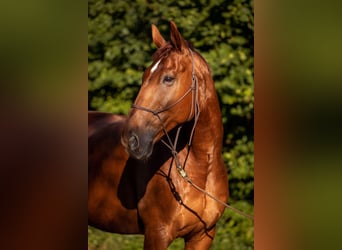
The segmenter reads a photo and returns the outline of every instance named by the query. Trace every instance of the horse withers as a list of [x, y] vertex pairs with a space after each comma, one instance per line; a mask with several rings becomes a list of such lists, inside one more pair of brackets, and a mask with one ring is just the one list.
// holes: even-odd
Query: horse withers
[[185, 249], [210, 249], [215, 233], [215, 226], [224, 211], [224, 206], [192, 186], [191, 182], [223, 202], [228, 200], [228, 180], [221, 153], [222, 147], [223, 128], [218, 100], [209, 67], [203, 57], [192, 48], [182, 37], [175, 24], [171, 22], [170, 43], [164, 39], [156, 26], [152, 25], [152, 37], [157, 50], [153, 56], [153, 64], [144, 71], [141, 88], [128, 116], [121, 116], [97, 112], [89, 112], [89, 135], [88, 220], [90, 225], [108, 232], [126, 234], [144, 234], [144, 249], [167, 249], [174, 239], [181, 237], [185, 239]]

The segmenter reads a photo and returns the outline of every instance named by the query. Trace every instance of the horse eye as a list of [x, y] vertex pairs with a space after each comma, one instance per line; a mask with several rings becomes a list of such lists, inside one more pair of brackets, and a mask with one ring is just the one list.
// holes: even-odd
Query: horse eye
[[171, 85], [169, 84], [173, 84], [171, 83], [173, 82], [175, 78], [171, 76], [168, 76], [168, 75], [163, 78], [163, 83]]

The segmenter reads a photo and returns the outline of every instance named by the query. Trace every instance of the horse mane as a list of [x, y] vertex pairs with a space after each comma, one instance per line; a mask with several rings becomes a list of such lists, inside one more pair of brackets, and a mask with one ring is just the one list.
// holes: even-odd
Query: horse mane
[[[153, 55], [152, 57], [153, 61], [158, 61], [163, 58], [167, 57], [172, 50], [174, 49], [173, 45], [169, 42], [167, 42], [164, 46], [160, 47]], [[211, 74], [211, 70], [210, 67], [207, 62], [200, 53], [197, 52], [194, 48], [193, 44], [188, 41], [184, 41], [186, 42], [188, 47], [201, 59], [200, 70], [202, 72], [204, 72], [206, 69], [210, 75]]]
[[167, 57], [173, 48], [174, 47], [170, 44], [172, 43], [167, 42], [164, 46], [160, 47], [153, 55], [152, 57], [153, 61], [157, 61], [163, 58]]

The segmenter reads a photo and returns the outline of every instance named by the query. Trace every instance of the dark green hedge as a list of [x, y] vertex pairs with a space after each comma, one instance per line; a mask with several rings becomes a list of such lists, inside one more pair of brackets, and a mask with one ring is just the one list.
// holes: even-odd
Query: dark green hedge
[[[197, 0], [158, 1], [136, 0], [131, 1], [115, 0], [110, 1], [100, 0], [89, 0], [88, 9], [88, 70], [89, 88], [88, 109], [93, 110], [99, 110], [115, 113], [126, 114], [140, 87], [142, 74], [145, 68], [151, 64], [153, 53], [156, 49], [152, 42], [151, 35], [151, 23], [156, 24], [165, 38], [169, 38], [169, 21], [173, 20], [177, 25], [184, 38], [190, 41], [208, 62], [211, 67], [222, 110], [225, 134], [223, 155], [230, 183], [230, 204], [252, 214], [254, 206], [254, 136], [253, 132], [254, 108], [254, 24], [253, 1], [243, 0], [226, 1], [222, 0], [211, 1]], [[224, 216], [218, 224], [218, 231], [212, 249], [253, 249], [254, 237], [254, 228], [252, 222], [226, 209]], [[106, 234], [89, 227], [89, 249], [142, 249], [142, 236], [123, 236], [111, 234]], [[178, 240], [169, 249], [179, 249], [183, 242]]]

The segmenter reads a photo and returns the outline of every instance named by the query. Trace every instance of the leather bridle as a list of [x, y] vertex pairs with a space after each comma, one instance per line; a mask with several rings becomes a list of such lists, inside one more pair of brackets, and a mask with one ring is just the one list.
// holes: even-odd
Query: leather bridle
[[[183, 174], [181, 172], [184, 167], [180, 163], [178, 157], [178, 153], [176, 150], [179, 135], [182, 125], [178, 127], [176, 135], [174, 142], [173, 143], [171, 139], [164, 123], [161, 118], [159, 114], [171, 109], [181, 102], [187, 95], [191, 93], [192, 95], [191, 109], [187, 121], [191, 121], [193, 113], [194, 115], [194, 121], [189, 140], [188, 144], [189, 148], [191, 145], [194, 132], [198, 119], [200, 112], [199, 102], [198, 98], [198, 81], [197, 77], [195, 73], [194, 63], [194, 59], [193, 50], [189, 49], [191, 55], [192, 67], [192, 83], [190, 87], [178, 100], [162, 109], [158, 110], [154, 110], [141, 106], [134, 104], [130, 107], [135, 109], [140, 110], [151, 113], [158, 118], [160, 122], [165, 135], [166, 135], [168, 142], [161, 140], [170, 150], [176, 163], [176, 167], [184, 178]], [[185, 166], [185, 161], [184, 164]]]

